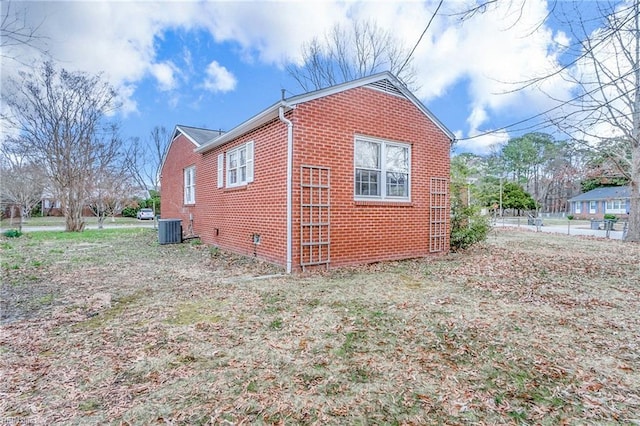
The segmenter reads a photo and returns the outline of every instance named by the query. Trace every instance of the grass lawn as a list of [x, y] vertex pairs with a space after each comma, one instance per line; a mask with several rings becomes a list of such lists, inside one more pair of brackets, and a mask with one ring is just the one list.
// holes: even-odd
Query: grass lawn
[[[65, 227], [65, 218], [61, 216], [47, 216], [43, 217], [37, 216], [33, 216], [23, 221], [23, 227]], [[151, 223], [151, 221], [140, 221], [135, 218], [125, 217], [107, 217], [104, 221], [105, 226], [131, 225], [138, 224]], [[0, 221], [0, 228], [5, 229], [17, 228], [19, 224], [20, 218], [5, 218]], [[98, 225], [98, 218], [94, 216], [89, 217], [84, 217], [87, 226]]]
[[639, 424], [640, 417], [640, 245], [619, 241], [501, 229], [493, 231], [486, 243], [467, 252], [432, 258], [340, 269], [324, 273], [284, 276], [279, 268], [198, 244], [159, 245], [152, 229], [116, 229], [70, 234], [58, 232], [31, 233], [15, 239], [0, 239], [2, 266], [0, 362], [1, 421], [41, 424], [254, 424]]

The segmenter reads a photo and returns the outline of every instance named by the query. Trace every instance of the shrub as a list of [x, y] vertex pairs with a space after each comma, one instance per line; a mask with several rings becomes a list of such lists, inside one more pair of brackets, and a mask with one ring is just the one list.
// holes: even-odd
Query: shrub
[[615, 214], [606, 213], [605, 215], [604, 213], [604, 219], [607, 220], [617, 220], [617, 218]]
[[574, 219], [574, 215], [570, 214], [568, 216], [567, 214], [567, 218], [568, 220], [572, 220]]
[[129, 207], [129, 206], [122, 209], [122, 213], [121, 213], [123, 217], [131, 217], [135, 218], [139, 209], [133, 207]]
[[452, 226], [450, 238], [451, 251], [456, 251], [465, 249], [477, 243], [485, 240], [490, 229], [489, 222], [487, 219], [478, 215], [468, 217], [464, 224], [452, 222]]
[[453, 252], [460, 250], [465, 249], [477, 243], [485, 240], [490, 229], [489, 218], [479, 214], [479, 210], [473, 206], [469, 206], [465, 205], [458, 193], [452, 193], [450, 242], [450, 248]]
[[3, 235], [8, 238], [16, 238], [21, 236], [22, 234], [22, 232], [16, 229], [10, 229], [3, 232]]

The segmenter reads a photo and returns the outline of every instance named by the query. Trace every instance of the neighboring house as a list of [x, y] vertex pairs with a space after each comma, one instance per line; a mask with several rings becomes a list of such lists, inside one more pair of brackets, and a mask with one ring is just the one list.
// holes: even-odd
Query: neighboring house
[[161, 170], [162, 218], [181, 218], [184, 230], [199, 236], [202, 241], [238, 253], [252, 255], [287, 268], [287, 272], [317, 265], [339, 266], [418, 257], [449, 250], [449, 190], [450, 148], [454, 135], [391, 73], [381, 73], [354, 81], [282, 100], [226, 133], [183, 126], [176, 127]]
[[56, 199], [55, 197], [47, 196], [43, 196], [41, 203], [41, 216], [63, 216], [63, 213], [60, 200]]
[[570, 205], [570, 213], [580, 219], [602, 219], [605, 213], [614, 214], [620, 218], [624, 218], [628, 217], [630, 202], [630, 188], [627, 186], [616, 186], [614, 187], [600, 187], [569, 199]]

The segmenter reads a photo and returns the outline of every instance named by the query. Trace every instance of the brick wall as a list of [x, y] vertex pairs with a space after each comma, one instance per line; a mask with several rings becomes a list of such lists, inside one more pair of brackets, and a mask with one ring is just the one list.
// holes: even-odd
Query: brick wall
[[[336, 266], [424, 256], [429, 255], [429, 186], [431, 177], [449, 177], [449, 139], [408, 100], [367, 88], [356, 88], [299, 105], [286, 115], [294, 124], [293, 205], [293, 268], [300, 264], [300, 165], [331, 167], [331, 265]], [[287, 127], [277, 119], [220, 147], [201, 155], [193, 153], [194, 145], [182, 135], [172, 143], [162, 174], [162, 218], [181, 218], [186, 232], [192, 214], [194, 232], [206, 243], [246, 255], [256, 255], [265, 260], [282, 265], [286, 264], [286, 157]], [[354, 202], [354, 138], [357, 134], [411, 144], [411, 201], [399, 203], [389, 202]], [[254, 182], [235, 189], [217, 188], [217, 156], [249, 141], [254, 141]], [[196, 165], [195, 206], [183, 206], [183, 168]], [[260, 244], [255, 246], [252, 240], [252, 234], [260, 234]]]
[[[286, 126], [277, 119], [221, 147], [203, 154], [202, 171], [198, 176], [196, 186], [207, 190], [196, 192], [197, 216], [194, 226], [204, 241], [243, 254], [254, 255], [277, 264], [286, 264]], [[233, 149], [250, 141], [254, 141], [254, 181], [246, 185], [235, 188], [217, 188], [217, 154], [224, 154]], [[252, 237], [254, 233], [260, 235], [260, 245], [254, 245]]]
[[[449, 178], [450, 143], [446, 135], [408, 100], [367, 88], [358, 88], [299, 105], [294, 112], [294, 200], [299, 200], [299, 171], [301, 163], [331, 168], [331, 265], [336, 266], [425, 256], [429, 254], [429, 198], [431, 177]], [[411, 144], [411, 202], [354, 201], [354, 135], [362, 135]], [[295, 242], [299, 241], [300, 221], [296, 214], [293, 226]], [[294, 250], [294, 265], [299, 264], [300, 249]]]
[[[196, 146], [182, 134], [172, 141], [161, 171], [161, 219], [182, 219], [182, 224], [184, 232], [188, 231], [190, 214], [194, 213], [195, 209], [195, 205], [184, 205], [184, 169], [191, 166], [196, 166], [196, 180], [200, 171], [201, 156], [193, 152]], [[196, 182], [196, 198], [198, 195], [198, 187]]]

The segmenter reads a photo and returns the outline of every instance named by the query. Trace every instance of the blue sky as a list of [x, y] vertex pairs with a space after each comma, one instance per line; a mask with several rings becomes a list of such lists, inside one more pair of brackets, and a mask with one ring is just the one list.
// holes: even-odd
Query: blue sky
[[[300, 61], [300, 47], [315, 36], [322, 36], [337, 23], [346, 24], [355, 20], [369, 20], [392, 33], [402, 45], [413, 47], [437, 6], [437, 1], [350, 1], [341, 2], [325, 1], [240, 1], [196, 2], [110, 1], [36, 2], [12, 1], [10, 13], [23, 12], [27, 25], [37, 26], [43, 38], [40, 43], [60, 65], [68, 69], [96, 73], [101, 72], [118, 91], [123, 107], [116, 117], [121, 122], [123, 138], [146, 137], [154, 126], [161, 125], [170, 130], [177, 124], [228, 130], [278, 100], [282, 89], [287, 89], [287, 96], [301, 93], [302, 89], [285, 71], [286, 66]], [[464, 139], [496, 129], [549, 108], [553, 103], [548, 95], [566, 98], [571, 92], [571, 84], [559, 78], [525, 91], [505, 94], [517, 82], [545, 73], [556, 66], [562, 55], [561, 47], [571, 39], [562, 29], [539, 24], [548, 14], [549, 6], [545, 0], [503, 0], [463, 23], [455, 13], [468, 8], [474, 1], [447, 1], [415, 51], [414, 59], [419, 87], [415, 94], [457, 136]], [[486, 153], [516, 134], [512, 131], [502, 131], [458, 143], [458, 151]], [[17, 61], [3, 59], [2, 79], [9, 78], [40, 57], [36, 51], [22, 46], [4, 53], [21, 59]], [[3, 14], [8, 5], [3, 1]]]

